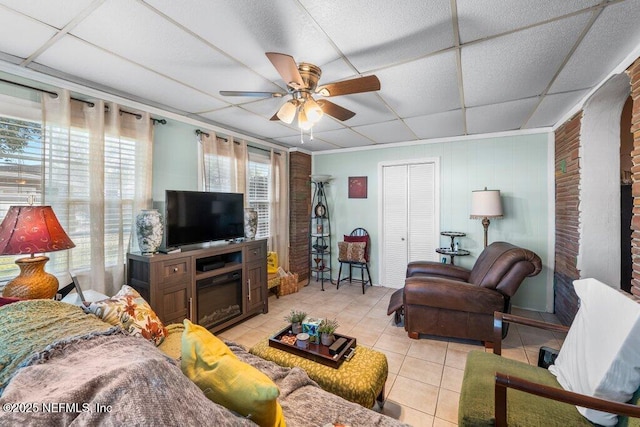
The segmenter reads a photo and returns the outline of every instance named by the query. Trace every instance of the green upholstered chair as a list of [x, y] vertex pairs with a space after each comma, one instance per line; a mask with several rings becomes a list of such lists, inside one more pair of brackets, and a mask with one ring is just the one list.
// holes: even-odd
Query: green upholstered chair
[[640, 390], [636, 392], [631, 400], [634, 404], [619, 403], [567, 391], [562, 388], [553, 374], [546, 369], [521, 362], [501, 357], [502, 322], [516, 323], [559, 332], [568, 332], [568, 327], [533, 320], [514, 315], [495, 312], [494, 332], [495, 337], [493, 354], [479, 351], [470, 352], [467, 359], [459, 403], [459, 426], [585, 426], [594, 426], [576, 410], [576, 405], [619, 414], [617, 426], [640, 426], [640, 419], [627, 417], [640, 417]]

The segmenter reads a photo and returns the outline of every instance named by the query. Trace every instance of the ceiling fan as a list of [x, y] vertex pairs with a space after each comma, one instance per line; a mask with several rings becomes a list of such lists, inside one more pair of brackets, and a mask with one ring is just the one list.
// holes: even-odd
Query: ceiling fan
[[283, 97], [291, 94], [291, 99], [287, 100], [270, 120], [280, 120], [290, 124], [298, 113], [298, 125], [301, 130], [309, 130], [325, 113], [341, 121], [345, 121], [355, 116], [354, 112], [340, 106], [325, 99], [314, 100], [313, 95], [327, 97], [352, 94], [380, 90], [380, 83], [378, 78], [374, 75], [341, 81], [318, 86], [318, 82], [321, 75], [321, 69], [316, 65], [304, 62], [297, 64], [292, 56], [286, 54], [271, 52], [267, 52], [266, 55], [278, 72], [286, 84], [288, 92], [219, 91], [222, 96], [271, 97]]

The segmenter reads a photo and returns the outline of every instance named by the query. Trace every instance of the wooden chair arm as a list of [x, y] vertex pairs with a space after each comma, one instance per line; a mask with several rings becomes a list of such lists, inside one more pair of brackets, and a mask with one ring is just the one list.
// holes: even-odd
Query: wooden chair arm
[[495, 406], [494, 411], [496, 427], [500, 427], [507, 426], [507, 388], [511, 388], [543, 397], [570, 404], [602, 411], [636, 418], [640, 418], [640, 406], [626, 403], [621, 403], [599, 398], [592, 397], [558, 388], [535, 383], [518, 377], [512, 376], [497, 372], [495, 378]]
[[569, 327], [562, 325], [530, 319], [525, 317], [515, 315], [508, 313], [503, 313], [495, 310], [494, 315], [493, 338], [494, 338], [493, 345], [494, 345], [493, 350], [494, 354], [501, 355], [501, 347], [503, 322], [521, 324], [547, 330], [566, 333], [569, 329]]

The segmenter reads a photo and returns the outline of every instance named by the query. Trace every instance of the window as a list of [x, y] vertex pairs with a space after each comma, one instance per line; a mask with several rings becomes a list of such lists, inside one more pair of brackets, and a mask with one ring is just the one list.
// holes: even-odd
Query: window
[[261, 150], [249, 149], [248, 176], [248, 190], [246, 195], [247, 199], [246, 204], [258, 212], [258, 226], [256, 238], [266, 238], [270, 237], [270, 193], [269, 189], [271, 169], [271, 164], [268, 152]]
[[[41, 124], [36, 122], [0, 116], [0, 221], [4, 218], [10, 206], [27, 203], [27, 195], [35, 195], [40, 201], [42, 192], [42, 160], [43, 142]], [[0, 280], [5, 280], [15, 277], [20, 272], [14, 261], [21, 256], [11, 257], [0, 257]]]
[[[51, 205], [65, 230], [76, 246], [73, 250], [49, 253], [50, 261], [47, 265], [47, 271], [54, 273], [61, 273], [71, 270], [90, 270], [92, 260], [92, 233], [105, 233], [103, 246], [105, 267], [111, 267], [123, 262], [132, 228], [137, 168], [144, 167], [136, 157], [136, 141], [129, 138], [105, 137], [104, 152], [92, 159], [89, 146], [89, 131], [76, 127], [72, 128], [69, 136], [61, 134], [68, 130], [52, 128], [48, 130], [55, 136], [45, 145], [41, 123], [20, 120], [0, 116], [0, 221], [5, 215], [10, 205], [27, 204], [27, 195], [37, 195], [37, 202]], [[101, 161], [104, 169], [104, 187], [98, 191], [104, 192], [104, 202], [92, 200], [90, 184], [96, 161]], [[13, 279], [20, 271], [14, 262], [17, 257], [0, 257], [0, 281]], [[91, 209], [102, 209], [103, 231], [96, 228], [96, 223], [91, 221]]]

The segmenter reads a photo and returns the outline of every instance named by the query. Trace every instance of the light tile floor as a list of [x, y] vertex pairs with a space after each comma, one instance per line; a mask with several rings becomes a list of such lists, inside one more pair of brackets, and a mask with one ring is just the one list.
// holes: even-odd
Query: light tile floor
[[[296, 293], [277, 298], [271, 294], [269, 298], [269, 313], [255, 316], [240, 324], [219, 334], [223, 338], [237, 342], [248, 349], [266, 337], [287, 325], [283, 318], [292, 309], [305, 311], [310, 316], [336, 318], [340, 324], [337, 332], [357, 338], [358, 344], [370, 347], [382, 352], [388, 357], [389, 374], [386, 386], [386, 401], [382, 412], [392, 417], [417, 427], [429, 426], [440, 427], [456, 425], [459, 395], [467, 353], [472, 350], [485, 350], [480, 342], [423, 335], [417, 340], [409, 339], [402, 326], [394, 326], [393, 317], [386, 314], [389, 299], [395, 289], [377, 286], [367, 288], [363, 296], [361, 284], [341, 284], [340, 289], [325, 282], [325, 292], [321, 291], [320, 284], [314, 281]], [[564, 336], [525, 326], [512, 325], [509, 334], [503, 344], [503, 356], [537, 365], [538, 350], [542, 345], [559, 349]], [[544, 321], [559, 323], [556, 315], [514, 308], [512, 313]]]

